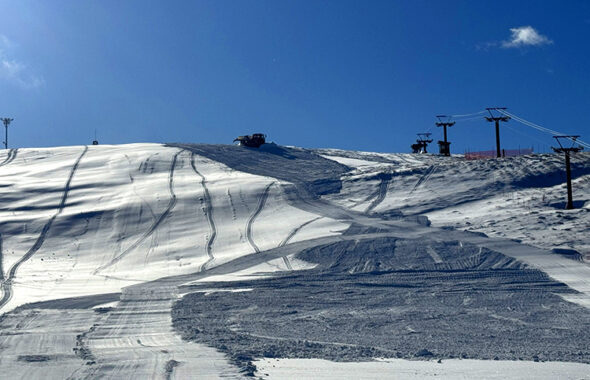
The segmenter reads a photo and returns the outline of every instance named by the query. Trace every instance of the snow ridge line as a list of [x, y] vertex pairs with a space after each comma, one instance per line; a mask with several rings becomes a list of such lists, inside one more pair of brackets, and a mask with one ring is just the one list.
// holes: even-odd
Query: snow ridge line
[[262, 210], [265, 204], [269, 194], [270, 189], [276, 182], [272, 182], [272, 183], [268, 184], [261, 195], [256, 209], [249, 219], [247, 223], [246, 233], [248, 241], [257, 254], [261, 251], [255, 243], [252, 236], [252, 225], [255, 220], [258, 216]]
[[379, 185], [379, 189], [377, 190], [375, 198], [367, 208], [364, 212], [369, 213], [384, 200], [387, 194], [387, 189], [389, 184], [392, 178], [388, 178], [384, 177], [381, 181]]
[[[88, 150], [88, 146], [85, 146], [82, 152], [75, 162], [70, 171], [69, 176], [64, 188], [62, 197], [56, 213], [50, 218], [43, 228], [39, 236], [34, 244], [11, 268], [2, 284], [3, 293], [3, 297], [0, 301], [0, 309], [9, 302], [12, 296], [12, 282], [16, 276], [16, 272], [21, 265], [28, 260], [41, 248], [50, 229], [54, 221], [63, 211], [70, 190], [71, 182], [78, 168], [80, 162]], [[12, 159], [16, 156], [15, 152]]]
[[14, 149], [10, 149], [4, 161], [0, 163], [0, 166], [3, 166], [8, 164], [13, 161], [16, 157], [18, 150], [18, 148]]
[[204, 211], [208, 221], [210, 232], [209, 238], [207, 242], [206, 249], [208, 260], [201, 266], [200, 271], [205, 270], [208, 265], [215, 259], [212, 253], [212, 247], [216, 239], [217, 231], [213, 216], [213, 208], [210, 194], [207, 185], [207, 181], [205, 177], [197, 169], [195, 163], [195, 153], [191, 151], [191, 166], [193, 170], [201, 179], [201, 184], [203, 188], [204, 192], [205, 209]]
[[144, 241], [153, 234], [153, 233], [167, 217], [176, 204], [177, 202], [177, 198], [173, 188], [173, 182], [174, 172], [178, 156], [183, 150], [180, 150], [174, 155], [169, 172], [169, 190], [171, 197], [168, 206], [164, 211], [143, 235], [136, 241], [108, 263], [101, 266], [94, 270], [93, 274], [96, 275], [101, 271], [115, 264], [128, 254], [135, 249]]
[[[286, 245], [301, 229], [310, 224], [324, 217], [320, 216], [319, 216], [306, 222], [297, 227], [290, 231], [290, 233], [279, 243], [278, 247], [282, 247]], [[293, 270], [290, 261], [287, 256], [283, 256], [282, 258], [284, 263], [289, 270]]]

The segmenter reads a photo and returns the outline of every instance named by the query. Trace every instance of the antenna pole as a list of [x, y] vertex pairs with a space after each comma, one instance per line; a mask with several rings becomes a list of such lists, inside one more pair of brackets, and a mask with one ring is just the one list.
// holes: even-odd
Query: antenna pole
[[499, 125], [500, 121], [504, 122], [508, 122], [511, 118], [507, 116], [501, 116], [497, 117], [493, 115], [494, 114], [490, 111], [497, 110], [504, 110], [507, 108], [503, 107], [496, 107], [492, 108], [486, 108], [490, 114], [490, 117], [485, 117], [487, 121], [491, 122], [495, 122], [496, 142], [497, 157], [499, 158], [503, 155], [501, 155], [500, 140], [500, 134]]
[[11, 121], [15, 120], [12, 118], [0, 118], [0, 119], [3, 123], [5, 127], [5, 142], [4, 140], [5, 149], [8, 149], [8, 127], [11, 122]]

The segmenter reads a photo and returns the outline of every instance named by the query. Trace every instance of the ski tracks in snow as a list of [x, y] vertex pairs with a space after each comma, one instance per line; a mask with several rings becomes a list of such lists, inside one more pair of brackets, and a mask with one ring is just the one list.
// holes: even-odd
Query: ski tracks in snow
[[[306, 222], [297, 227], [290, 231], [286, 238], [282, 240], [278, 246], [278, 247], [282, 247], [286, 245], [301, 229], [310, 224], [324, 217], [320, 216], [319, 216]], [[293, 270], [292, 266], [288, 257], [287, 256], [283, 256], [282, 258], [284, 263], [289, 270]]]
[[139, 246], [143, 242], [154, 233], [154, 232], [168, 216], [176, 204], [177, 202], [177, 198], [173, 188], [173, 184], [174, 172], [178, 156], [183, 150], [180, 150], [174, 155], [169, 172], [169, 185], [170, 199], [166, 208], [143, 235], [131, 245], [109, 262], [97, 268], [93, 273], [96, 275], [101, 271], [115, 264]]
[[380, 185], [379, 183], [379, 188], [371, 198], [374, 198], [370, 205], [369, 205], [365, 211], [365, 213], [369, 213], [382, 202], [385, 198], [387, 194], [387, 189], [389, 184], [391, 180], [391, 176], [384, 176], [381, 180]]
[[[155, 220], [156, 216], [151, 206], [147, 200], [137, 192], [137, 189], [135, 183], [135, 179], [132, 174], [130, 170], [128, 174], [131, 184], [132, 182], [132, 186], [134, 194], [141, 200], [142, 206], [142, 207], [145, 206], [153, 219]], [[128, 156], [129, 155], [124, 154], [129, 164], [131, 166], [131, 162]], [[142, 167], [144, 163], [143, 162], [140, 166], [140, 171]], [[145, 161], [149, 160], [149, 158]]]
[[[260, 197], [257, 207], [254, 212], [250, 217], [247, 223], [246, 233], [248, 241], [257, 254], [261, 252], [259, 248], [254, 241], [252, 233], [252, 226], [254, 222], [258, 216], [261, 212], [265, 205], [269, 195], [270, 189], [275, 183], [275, 181], [267, 185]], [[290, 233], [279, 243], [278, 248], [282, 247], [288, 243], [301, 229], [315, 221], [322, 218], [322, 216], [319, 216], [304, 223], [290, 231]], [[293, 269], [289, 260], [285, 255], [282, 258], [285, 265], [289, 270], [293, 270]]]
[[433, 164], [428, 168], [416, 183], [412, 189], [409, 194], [411, 194], [419, 187], [429, 179], [431, 175], [435, 172], [438, 167], [438, 165], [437, 164]]
[[252, 226], [255, 220], [258, 216], [262, 210], [265, 204], [269, 194], [270, 189], [276, 182], [271, 182], [273, 183], [268, 184], [261, 195], [256, 209], [253, 214], [249, 218], [247, 223], [246, 232], [247, 238], [250, 244], [257, 254], [261, 251], [255, 243], [252, 236]]
[[210, 194], [207, 185], [207, 181], [205, 177], [197, 169], [195, 163], [195, 156], [194, 152], [191, 152], [191, 166], [193, 170], [201, 179], [201, 184], [203, 188], [204, 194], [205, 209], [204, 212], [207, 218], [209, 226], [210, 232], [208, 240], [206, 245], [206, 249], [208, 260], [201, 266], [200, 271], [205, 270], [208, 265], [215, 259], [212, 252], [212, 247], [215, 241], [217, 235], [217, 231], [213, 216], [213, 208]]
[[[12, 296], [12, 283], [20, 266], [29, 259], [41, 248], [50, 229], [54, 221], [62, 212], [65, 206], [70, 189], [71, 182], [78, 168], [80, 162], [88, 150], [88, 146], [85, 146], [82, 152], [75, 162], [70, 171], [68, 179], [65, 185], [60, 203], [56, 212], [47, 222], [44, 226], [39, 236], [33, 246], [15, 263], [12, 266], [8, 272], [6, 277], [2, 282], [3, 296], [0, 300], [0, 309], [6, 305], [10, 300]], [[12, 157], [12, 161], [16, 155], [16, 149]]]
[[8, 164], [13, 161], [16, 157], [18, 150], [18, 148], [14, 149], [10, 149], [8, 153], [6, 159], [5, 157], [4, 161], [0, 162], [0, 167]]

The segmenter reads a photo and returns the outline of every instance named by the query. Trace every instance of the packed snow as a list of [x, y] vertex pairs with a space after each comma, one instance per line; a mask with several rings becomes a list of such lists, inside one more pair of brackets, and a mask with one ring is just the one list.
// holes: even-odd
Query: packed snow
[[503, 361], [460, 360], [456, 359], [441, 361], [411, 361], [396, 359], [385, 359], [359, 363], [338, 363], [317, 359], [261, 359], [255, 363], [259, 369], [258, 373], [262, 379], [285, 379], [285, 380], [306, 378], [323, 379], [345, 378], [402, 379], [441, 379], [445, 380], [474, 379], [512, 379], [516, 380], [537, 379], [549, 380], [558, 379], [585, 379], [590, 371], [590, 366], [586, 364], [555, 362], [548, 362], [542, 363], [521, 361], [517, 362]]
[[[338, 317], [340, 289], [350, 289], [350, 320], [360, 321], [356, 333], [370, 334], [361, 321], [369, 320], [386, 330], [391, 323], [364, 310], [363, 294], [378, 294], [385, 285], [393, 297], [401, 289], [417, 289], [410, 313], [448, 313], [453, 307], [442, 302], [453, 292], [462, 296], [461, 310], [512, 326], [521, 326], [524, 339], [543, 330], [554, 338], [555, 324], [579, 316], [579, 328], [590, 327], [587, 310], [590, 304], [590, 155], [583, 153], [572, 156], [575, 210], [565, 210], [563, 158], [557, 155], [534, 155], [502, 159], [467, 161], [458, 156], [371, 153], [324, 149], [313, 150], [267, 144], [258, 149], [222, 145], [160, 144], [114, 145], [13, 149], [0, 153], [0, 277], [2, 281], [0, 307], [0, 371], [11, 378], [146, 378], [239, 377], [249, 374], [267, 378], [379, 378], [444, 377], [522, 378], [528, 375], [565, 378], [585, 377], [590, 357], [587, 338], [576, 330], [562, 331], [575, 337], [564, 343], [563, 353], [519, 346], [509, 352], [494, 354], [494, 346], [484, 353], [466, 350], [464, 360], [450, 359], [458, 347], [452, 341], [408, 361], [418, 350], [381, 340], [361, 339], [353, 346], [355, 331]], [[428, 342], [428, 320], [417, 319], [400, 338]], [[494, 282], [509, 298], [470, 293], [470, 286], [486, 288]], [[376, 310], [382, 307], [406, 321], [409, 310], [376, 304]], [[343, 323], [343, 328], [320, 333], [322, 322]], [[305, 296], [325, 287], [317, 307]], [[282, 315], [277, 306], [283, 302], [299, 313]], [[533, 295], [542, 305], [518, 303]], [[415, 271], [414, 279], [403, 277], [407, 270]], [[435, 284], [440, 294], [424, 292]], [[472, 323], [457, 314], [457, 324]], [[501, 305], [513, 309], [504, 316]], [[199, 332], [200, 323], [212, 330]], [[368, 280], [372, 288], [358, 288]], [[392, 281], [404, 287], [389, 288]], [[435, 322], [444, 323], [443, 314]]]

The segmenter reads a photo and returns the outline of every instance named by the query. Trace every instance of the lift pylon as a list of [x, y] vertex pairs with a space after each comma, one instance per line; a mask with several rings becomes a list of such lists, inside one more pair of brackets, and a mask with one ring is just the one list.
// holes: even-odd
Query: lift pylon
[[[573, 146], [576, 144], [576, 140], [581, 136], [578, 135], [557, 135], [553, 136], [556, 140], [559, 146], [560, 147], [552, 147], [553, 150], [558, 153], [564, 153], [565, 157], [566, 170], [567, 188], [567, 202], [566, 209], [574, 209], [573, 200], [571, 178], [570, 155], [572, 152], [575, 153], [580, 152], [584, 148], [581, 146]], [[566, 148], [562, 142], [566, 140], [571, 141], [571, 146]]]

